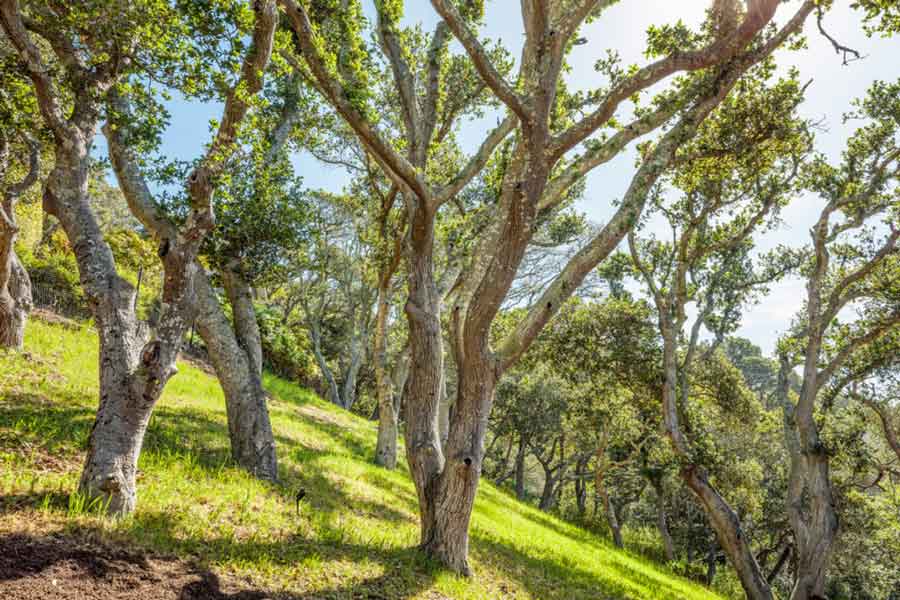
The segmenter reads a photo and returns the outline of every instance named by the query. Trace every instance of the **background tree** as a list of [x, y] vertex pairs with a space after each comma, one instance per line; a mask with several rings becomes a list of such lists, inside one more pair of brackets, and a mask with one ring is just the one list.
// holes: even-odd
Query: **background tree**
[[[793, 77], [766, 86], [767, 66], [761, 66], [758, 79], [748, 78], [739, 83], [736, 91], [704, 125], [699, 135], [680, 150], [670, 181], [682, 195], [674, 200], [664, 200], [664, 190], [657, 193], [646, 218], [656, 214], [665, 218], [671, 243], [653, 239], [639, 245], [633, 230], [628, 239], [633, 261], [656, 305], [663, 348], [663, 411], [666, 434], [681, 465], [679, 474], [700, 501], [749, 598], [772, 598], [771, 593], [733, 509], [710, 482], [684, 424], [691, 399], [694, 361], [708, 359], [727, 331], [735, 326], [740, 309], [770, 281], [785, 272], [779, 263], [763, 269], [754, 268], [750, 258], [753, 234], [776, 222], [779, 211], [792, 195], [801, 159], [810, 146], [805, 124], [792, 115], [803, 94]], [[704, 352], [700, 347], [700, 332], [705, 326], [715, 337], [715, 343]], [[685, 332], [688, 303], [695, 303], [697, 315], [689, 331]]]
[[[842, 373], [856, 358], [859, 362], [868, 348], [895, 330], [900, 319], [900, 305], [897, 301], [897, 278], [900, 201], [900, 149], [898, 137], [900, 81], [891, 84], [877, 82], [849, 116], [865, 122], [848, 141], [841, 163], [834, 167], [819, 155], [811, 162], [805, 174], [805, 185], [825, 203], [810, 233], [812, 240], [802, 271], [807, 291], [806, 304], [792, 332], [779, 347], [782, 374], [780, 399], [784, 407], [787, 442], [791, 458], [787, 511], [797, 546], [798, 558], [797, 577], [791, 597], [795, 600], [804, 600], [825, 594], [827, 568], [838, 528], [830, 471], [830, 458], [827, 446], [822, 442], [815, 412], [826, 392], [832, 397], [870, 369], [865, 362]], [[789, 400], [787, 374], [796, 365], [802, 365], [802, 383], [796, 403]]]

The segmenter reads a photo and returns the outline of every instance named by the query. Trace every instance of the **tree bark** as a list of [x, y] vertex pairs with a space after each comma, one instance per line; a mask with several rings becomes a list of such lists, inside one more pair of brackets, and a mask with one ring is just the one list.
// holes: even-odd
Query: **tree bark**
[[460, 538], [460, 518], [446, 520], [448, 505], [442, 502], [446, 489], [441, 476], [446, 465], [438, 430], [438, 407], [443, 367], [443, 347], [440, 317], [441, 300], [435, 283], [433, 266], [434, 220], [427, 203], [411, 197], [407, 202], [410, 217], [407, 241], [404, 250], [407, 267], [408, 297], [404, 308], [409, 326], [409, 367], [402, 395], [406, 422], [406, 453], [411, 474], [417, 490], [420, 512], [420, 544], [423, 551], [461, 572], [469, 572], [465, 553], [467, 549], [466, 522], [461, 525], [464, 538]]
[[[14, 247], [19, 232], [15, 210], [20, 196], [37, 181], [39, 168], [40, 148], [37, 142], [26, 136], [24, 138], [29, 147], [29, 161], [27, 172], [21, 181], [7, 186], [0, 196], [0, 348], [21, 350], [23, 346], [26, 321], [32, 306], [31, 282], [27, 272], [17, 257]], [[9, 143], [4, 133], [0, 130], [0, 184], [2, 184], [9, 162]]]
[[395, 409], [392, 382], [388, 372], [388, 350], [387, 327], [391, 303], [390, 282], [383, 279], [379, 284], [374, 336], [374, 360], [378, 414], [378, 431], [375, 458], [375, 463], [388, 469], [395, 469], [397, 462], [398, 415]]
[[[144, 345], [134, 311], [134, 288], [118, 275], [112, 254], [89, 207], [88, 192], [89, 154], [86, 139], [76, 134], [67, 140], [68, 150], [62, 142], [56, 145], [56, 164], [47, 179], [44, 196], [44, 209], [58, 218], [74, 251], [83, 288], [94, 318], [99, 336], [100, 403], [88, 443], [88, 450], [78, 489], [90, 498], [99, 500], [112, 515], [133, 512], [137, 501], [136, 478], [138, 457], [152, 409], [165, 383], [174, 372], [174, 349], [157, 341]], [[177, 274], [168, 274], [168, 300], [175, 300]]]
[[790, 498], [789, 516], [795, 531], [797, 568], [795, 583], [790, 596], [791, 600], [814, 600], [825, 596], [826, 572], [838, 527], [838, 523], [831, 489], [827, 455], [820, 444], [807, 450], [802, 458], [803, 468], [795, 472], [792, 469], [790, 487], [796, 490], [805, 486], [795, 479], [805, 479], [806, 497], [808, 508], [805, 518], [800, 516], [803, 499], [795, 496]]
[[661, 482], [654, 481], [654, 488], [656, 492], [657, 502], [657, 525], [663, 544], [666, 561], [669, 562], [676, 560], [675, 549], [673, 540], [667, 524], [667, 516], [665, 506], [665, 499]]
[[608, 523], [613, 539], [614, 545], [618, 548], [624, 548], [624, 543], [621, 531], [621, 525], [617, 510], [608, 493], [605, 487], [601, 487], [601, 492]]
[[225, 398], [232, 458], [240, 466], [258, 478], [275, 481], [278, 477], [276, 448], [267, 405], [267, 400], [261, 377], [262, 361], [261, 339], [249, 285], [236, 272], [222, 272], [223, 283], [232, 308], [234, 327], [228, 320], [206, 274], [199, 268], [193, 283], [197, 313], [196, 318], [197, 328], [206, 345]]
[[338, 406], [342, 406], [340, 391], [333, 373], [326, 360], [321, 347], [322, 341], [322, 336], [320, 326], [315, 317], [310, 317], [307, 322], [308, 330], [312, 343], [312, 351], [318, 367], [327, 387], [327, 399], [334, 404]]
[[748, 539], [744, 533], [737, 515], [709, 482], [704, 471], [698, 465], [688, 465], [682, 469], [681, 474], [686, 483], [700, 501], [713, 528], [716, 532], [719, 544], [729, 557], [747, 595], [750, 600], [772, 600], [774, 596], [751, 550]]
[[438, 412], [438, 423], [439, 435], [443, 449], [446, 451], [446, 444], [448, 439], [449, 433], [451, 415], [452, 403], [447, 390], [447, 375], [444, 371], [442, 374], [440, 389], [440, 396]]
[[586, 513], [586, 509], [587, 491], [585, 482], [580, 478], [575, 478], [575, 487], [576, 509], [579, 517], [583, 517]]
[[574, 481], [574, 488], [576, 503], [576, 508], [579, 518], [583, 517], [586, 513], [587, 489], [587, 484], [586, 477], [588, 476], [587, 467], [592, 455], [588, 453], [583, 455], [577, 460], [576, 465]]
[[[821, 344], [820, 325], [815, 319], [811, 319], [810, 328], [812, 332], [808, 338], [804, 363], [804, 376], [797, 405], [793, 405], [788, 397], [790, 364], [786, 357], [782, 357], [779, 375], [779, 395], [784, 411], [785, 440], [790, 456], [790, 465], [787, 500], [787, 514], [794, 534], [796, 566], [795, 583], [790, 595], [791, 600], [814, 600], [825, 595], [826, 572], [838, 527], [831, 484], [827, 451], [819, 438], [813, 410], [819, 386], [819, 360]], [[810, 314], [817, 314], [817, 298], [811, 298]]]
[[541, 496], [538, 507], [543, 511], [550, 511], [555, 505], [555, 491], [557, 481], [552, 471], [545, 467], [544, 469], [545, 473], [544, 483]]
[[791, 548], [790, 544], [786, 544], [771, 572], [767, 575], [767, 580], [771, 585], [781, 572], [790, 557], [792, 548]]
[[367, 335], [364, 329], [366, 326], [361, 316], [351, 340], [350, 355], [346, 368], [343, 374], [343, 381], [340, 405], [346, 410], [351, 410], [356, 401], [358, 375], [361, 368], [365, 352], [366, 339]]
[[520, 436], [517, 453], [515, 461], [515, 491], [517, 499], [521, 500], [525, 500], [525, 462], [527, 447], [526, 442], [520, 434]]
[[677, 333], [680, 329], [673, 322], [664, 305], [660, 309], [660, 328], [663, 340], [663, 363], [664, 373], [663, 396], [663, 409], [666, 432], [674, 451], [684, 462], [679, 474], [699, 501], [717, 536], [720, 545], [729, 558], [740, 580], [745, 592], [750, 600], [773, 600], [772, 592], [751, 550], [749, 540], [743, 532], [739, 518], [727, 502], [709, 482], [705, 471], [698, 465], [690, 462], [690, 452], [678, 424], [677, 390], [678, 382]]
[[45, 211], [42, 215], [42, 220], [41, 235], [33, 249], [35, 256], [42, 257], [45, 255], [54, 234], [59, 228], [59, 221]]
[[469, 525], [484, 457], [484, 437], [486, 433], [490, 408], [496, 383], [495, 375], [488, 361], [480, 360], [473, 363], [457, 362], [461, 375], [455, 405], [457, 409], [451, 424], [447, 444], [446, 464], [435, 482], [434, 502], [430, 510], [433, 516], [429, 533], [425, 546], [427, 552], [436, 557], [453, 570], [464, 575], [471, 575], [468, 559]]
[[24, 335], [27, 319], [32, 307], [31, 283], [27, 272], [19, 260], [13, 248], [15, 235], [2, 235], [0, 239], [0, 348], [21, 350], [24, 343]]
[[718, 545], [715, 539], [711, 540], [706, 559], [707, 565], [707, 570], [705, 582], [708, 587], [712, 585], [717, 571]]

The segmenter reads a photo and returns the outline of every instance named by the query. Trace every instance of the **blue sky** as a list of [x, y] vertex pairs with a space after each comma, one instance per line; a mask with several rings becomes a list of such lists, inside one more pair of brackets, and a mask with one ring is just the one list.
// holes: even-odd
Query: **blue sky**
[[[838, 156], [851, 127], [841, 123], [841, 115], [847, 111], [853, 98], [860, 96], [872, 81], [896, 79], [900, 74], [900, 38], [889, 39], [869, 38], [863, 34], [858, 14], [851, 10], [847, 0], [837, 0], [837, 6], [827, 15], [825, 23], [829, 33], [846, 45], [859, 50], [866, 58], [843, 66], [828, 41], [818, 33], [813, 17], [806, 22], [808, 49], [797, 52], [781, 51], [777, 57], [782, 67], [797, 66], [803, 81], [813, 79], [800, 113], [822, 122], [825, 130], [818, 132], [817, 145], [819, 150], [834, 158]], [[623, 0], [583, 32], [589, 43], [577, 47], [570, 58], [572, 68], [566, 79], [571, 88], [589, 89], [601, 83], [593, 68], [594, 62], [605, 55], [607, 49], [616, 49], [625, 64], [648, 62], [642, 55], [648, 26], [675, 22], [680, 19], [690, 26], [698, 26], [710, 0]], [[779, 334], [785, 330], [803, 298], [804, 290], [799, 281], [785, 281], [774, 286], [766, 300], [746, 313], [738, 334], [749, 338], [768, 352], [772, 350]], [[172, 158], [190, 159], [198, 156], [209, 137], [209, 122], [220, 110], [218, 106], [177, 101], [170, 104], [172, 122], [165, 136], [162, 151]], [[578, 206], [593, 221], [604, 222], [612, 212], [612, 202], [623, 194], [634, 171], [634, 154], [632, 149], [594, 171], [588, 177], [586, 194]], [[483, 36], [500, 39], [514, 56], [518, 56], [524, 36], [517, 0], [494, 0], [488, 4]], [[808, 229], [819, 209], [816, 198], [800, 197], [783, 214], [784, 226], [760, 239], [761, 249], [770, 248], [780, 243], [799, 245], [808, 241]], [[324, 165], [307, 156], [298, 156], [295, 161], [308, 186], [338, 189], [346, 182], [346, 174], [338, 168]], [[486, 130], [497, 121], [498, 115], [488, 115], [483, 119], [465, 124], [460, 138], [464, 146], [469, 151], [479, 144]], [[438, 18], [427, 0], [408, 0], [405, 18], [408, 22], [422, 22], [427, 29], [432, 29]], [[801, 3], [793, 0], [780, 6], [775, 21], [784, 22]]]

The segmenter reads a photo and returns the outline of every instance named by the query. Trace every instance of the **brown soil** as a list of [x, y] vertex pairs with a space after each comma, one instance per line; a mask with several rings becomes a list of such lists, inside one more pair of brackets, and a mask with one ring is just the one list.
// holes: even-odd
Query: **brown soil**
[[71, 537], [35, 537], [18, 534], [0, 536], [0, 598], [7, 600], [260, 600], [276, 597], [262, 592], [249, 590], [228, 590], [215, 574], [192, 566], [182, 561], [142, 555], [87, 543]]

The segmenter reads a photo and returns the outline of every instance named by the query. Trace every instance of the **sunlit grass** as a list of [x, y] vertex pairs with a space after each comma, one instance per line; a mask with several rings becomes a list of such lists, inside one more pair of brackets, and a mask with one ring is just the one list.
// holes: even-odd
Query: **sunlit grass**
[[[42, 533], [64, 530], [188, 559], [239, 579], [248, 587], [320, 598], [529, 598], [533, 599], [666, 598], [711, 599], [719, 597], [702, 587], [676, 577], [642, 557], [615, 550], [602, 539], [519, 502], [488, 484], [481, 485], [472, 524], [471, 560], [477, 575], [474, 580], [460, 579], [428, 563], [414, 549], [418, 534], [415, 492], [404, 466], [392, 473], [371, 465], [375, 439], [375, 425], [330, 405], [304, 389], [269, 375], [264, 383], [273, 396], [270, 406], [279, 449], [281, 484], [258, 482], [232, 465], [229, 455], [224, 403], [217, 381], [192, 365], [182, 364], [152, 417], [139, 467], [139, 508], [133, 516], [116, 521], [99, 517], [96, 508], [73, 495], [97, 399], [96, 335], [90, 330], [73, 331], [35, 321], [27, 329], [26, 355], [0, 355], [0, 535], [14, 531]], [[293, 497], [301, 486], [307, 493], [298, 510]]]

